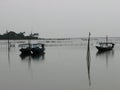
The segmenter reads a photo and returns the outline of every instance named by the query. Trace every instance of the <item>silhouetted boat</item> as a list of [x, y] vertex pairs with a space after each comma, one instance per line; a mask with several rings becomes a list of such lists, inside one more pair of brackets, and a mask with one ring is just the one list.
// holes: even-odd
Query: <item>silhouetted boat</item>
[[[32, 53], [35, 54], [40, 54], [44, 53], [45, 47], [44, 49], [44, 44], [32, 44], [33, 46], [31, 49]], [[41, 49], [40, 47], [41, 45]]]
[[33, 59], [31, 60], [44, 60], [44, 56], [45, 54], [44, 53], [40, 54], [22, 54], [21, 52], [20, 57], [22, 60], [28, 60], [30, 59], [26, 59], [30, 57], [31, 58]]
[[96, 46], [96, 47], [100, 53], [101, 52], [108, 51], [113, 49], [115, 44], [112, 42], [108, 42], [108, 37], [106, 37], [106, 42], [100, 42], [99, 45]]
[[33, 54], [34, 55], [39, 54], [43, 54], [45, 49], [44, 46], [44, 44], [31, 44], [27, 43], [29, 44], [20, 44], [21, 48], [20, 50], [22, 54], [27, 54], [25, 55]]

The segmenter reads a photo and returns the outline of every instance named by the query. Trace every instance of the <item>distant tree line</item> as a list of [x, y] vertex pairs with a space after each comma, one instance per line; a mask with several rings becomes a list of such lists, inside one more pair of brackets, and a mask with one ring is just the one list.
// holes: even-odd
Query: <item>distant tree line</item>
[[25, 32], [21, 32], [17, 33], [13, 31], [8, 31], [10, 32], [6, 31], [6, 33], [2, 34], [0, 34], [0, 40], [7, 40], [8, 39], [15, 40], [28, 39], [38, 39], [39, 34], [37, 33], [32, 34], [32, 33], [29, 35], [25, 36]]

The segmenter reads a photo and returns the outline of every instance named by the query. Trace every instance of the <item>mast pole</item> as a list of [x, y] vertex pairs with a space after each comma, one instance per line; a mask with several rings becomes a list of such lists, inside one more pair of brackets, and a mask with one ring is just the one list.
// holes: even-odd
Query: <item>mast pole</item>
[[108, 36], [106, 34], [106, 45], [108, 45]]

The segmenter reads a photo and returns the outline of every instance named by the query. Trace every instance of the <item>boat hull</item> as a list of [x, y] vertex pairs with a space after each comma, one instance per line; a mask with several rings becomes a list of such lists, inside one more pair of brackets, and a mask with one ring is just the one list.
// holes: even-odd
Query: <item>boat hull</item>
[[23, 49], [25, 48], [21, 48], [20, 50], [22, 54], [28, 54], [26, 55], [31, 54], [31, 49], [27, 48]]
[[101, 47], [97, 46], [95, 47], [99, 50], [98, 51], [102, 52], [112, 50], [114, 48], [112, 47]]
[[42, 49], [38, 47], [34, 48], [31, 49], [31, 50], [33, 54], [43, 54], [44, 53], [44, 49]]
[[39, 54], [43, 54], [44, 53], [44, 49], [38, 48], [39, 47], [35, 48], [24, 48], [26, 49], [21, 48], [20, 50], [22, 54], [27, 54], [25, 55], [33, 54], [34, 55]]

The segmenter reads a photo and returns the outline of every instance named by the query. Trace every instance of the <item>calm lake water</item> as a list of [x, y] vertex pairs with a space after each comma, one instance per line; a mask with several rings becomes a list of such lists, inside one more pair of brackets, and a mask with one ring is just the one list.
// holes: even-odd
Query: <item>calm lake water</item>
[[48, 41], [50, 40], [44, 41], [37, 41], [40, 42], [46, 42], [46, 47], [45, 54], [37, 57], [31, 56], [22, 57], [20, 56], [19, 47], [19, 41], [12, 41], [15, 42], [15, 47], [11, 47], [9, 53], [8, 50], [6, 41], [0, 41], [0, 90], [120, 90], [120, 46], [119, 41], [120, 39], [114, 40], [116, 43], [114, 50], [108, 52], [102, 53], [101, 54], [97, 53], [97, 49], [95, 47], [95, 43], [98, 41], [93, 39], [90, 49], [91, 60], [88, 65], [88, 63], [86, 59], [87, 51], [87, 47], [86, 43], [87, 41], [75, 39], [71, 40], [61, 41], [60, 40], [56, 41]]

